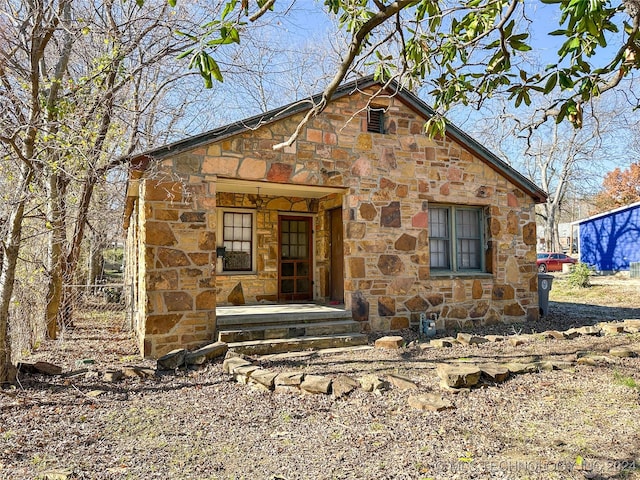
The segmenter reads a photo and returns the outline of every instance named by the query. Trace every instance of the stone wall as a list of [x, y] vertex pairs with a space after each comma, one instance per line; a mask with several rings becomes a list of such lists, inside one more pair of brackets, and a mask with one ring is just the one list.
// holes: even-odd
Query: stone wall
[[[420, 313], [436, 314], [438, 327], [462, 328], [475, 324], [538, 318], [534, 201], [473, 152], [449, 138], [429, 139], [422, 130], [426, 120], [396, 97], [377, 97], [372, 103], [386, 107], [385, 134], [367, 133], [367, 94], [337, 98], [318, 118], [312, 119], [294, 144], [276, 152], [271, 146], [285, 140], [300, 120], [300, 114], [202, 146], [159, 162], [159, 170], [179, 181], [162, 184], [148, 180], [142, 196], [145, 207], [148, 310], [145, 331], [145, 354], [157, 355], [172, 346], [191, 346], [214, 332], [216, 302], [229, 303], [229, 295], [241, 281], [245, 303], [274, 300], [277, 265], [274, 242], [278, 211], [310, 212], [316, 214], [316, 294], [319, 300], [327, 296], [328, 268], [328, 208], [344, 207], [345, 304], [366, 330], [395, 330], [417, 324]], [[348, 187], [344, 196], [330, 196], [315, 203], [309, 198], [269, 198], [260, 208], [258, 218], [258, 275], [217, 276], [210, 272], [215, 261], [216, 231], [216, 176], [278, 183]], [[433, 203], [478, 206], [485, 214], [486, 274], [435, 276], [429, 269], [428, 209]], [[221, 205], [255, 207], [255, 197], [220, 193], [217, 200]]]
[[146, 302], [140, 301], [138, 306], [142, 320], [137, 323], [143, 339], [142, 348], [145, 357], [155, 357], [160, 356], [180, 345], [186, 348], [193, 348], [212, 340], [215, 330], [215, 314], [216, 300], [213, 267], [216, 243], [215, 234], [215, 181], [207, 184], [195, 180], [192, 184], [163, 180], [160, 174], [157, 179], [146, 179], [141, 185], [142, 207], [140, 211], [144, 246], [141, 250], [144, 254], [140, 276], [146, 295]]

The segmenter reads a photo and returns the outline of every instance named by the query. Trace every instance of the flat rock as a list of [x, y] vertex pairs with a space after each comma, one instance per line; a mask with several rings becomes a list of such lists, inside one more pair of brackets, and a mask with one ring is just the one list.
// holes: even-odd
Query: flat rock
[[194, 351], [187, 353], [185, 357], [185, 363], [189, 365], [201, 365], [208, 361], [226, 354], [228, 350], [228, 345], [224, 342], [216, 342], [200, 348]]
[[389, 389], [390, 383], [374, 374], [369, 374], [360, 378], [359, 381], [362, 389], [368, 392], [380, 392]]
[[509, 362], [503, 365], [508, 369], [510, 373], [515, 374], [534, 373], [538, 371], [538, 366], [534, 363]]
[[609, 354], [612, 356], [622, 358], [634, 357], [636, 356], [636, 352], [626, 347], [614, 347], [609, 350]]
[[509, 344], [516, 347], [525, 344], [528, 339], [527, 337], [520, 335], [516, 336], [513, 336], [508, 338], [508, 340], [507, 340]]
[[484, 338], [490, 342], [492, 343], [503, 342], [505, 339], [505, 337], [501, 335], [485, 335]]
[[62, 470], [51, 470], [43, 472], [39, 477], [44, 480], [65, 480], [70, 479], [73, 474], [72, 470], [64, 469]]
[[86, 396], [94, 398], [102, 395], [106, 393], [106, 391], [102, 390], [93, 390], [86, 393]]
[[297, 388], [303, 382], [304, 374], [300, 372], [284, 372], [277, 375], [274, 381], [274, 386], [294, 386]]
[[124, 377], [122, 370], [108, 369], [110, 370], [106, 370], [103, 376], [103, 380], [107, 382], [112, 382], [110, 383], [116, 382], [120, 380]]
[[470, 388], [477, 384], [481, 375], [481, 371], [478, 366], [471, 364], [461, 364], [453, 365], [441, 363], [437, 365], [436, 370], [437, 374], [447, 386], [454, 388]]
[[544, 360], [539, 362], [538, 366], [540, 370], [550, 371], [555, 370], [568, 370], [573, 368], [574, 364], [570, 361], [558, 360]]
[[157, 371], [151, 368], [136, 366], [126, 366], [122, 368], [122, 372], [125, 377], [136, 378], [147, 378], [154, 377]]
[[628, 319], [624, 321], [624, 331], [627, 333], [631, 333], [631, 334], [640, 332], [640, 319]]
[[46, 375], [53, 376], [62, 375], [62, 367], [48, 362], [42, 361], [38, 361], [32, 365], [35, 372], [40, 373]]
[[581, 357], [577, 360], [577, 365], [597, 366], [611, 363], [612, 361], [611, 359], [605, 356], [601, 355], [597, 355], [588, 355]]
[[274, 388], [274, 392], [277, 393], [282, 393], [291, 394], [296, 393], [296, 394], [300, 393], [300, 389], [296, 386], [278, 385], [277, 384]]
[[332, 393], [335, 398], [341, 398], [348, 395], [358, 388], [360, 384], [357, 380], [345, 375], [340, 375], [333, 380], [332, 385]]
[[239, 356], [232, 356], [226, 358], [223, 362], [223, 372], [229, 374], [233, 374], [233, 372], [236, 367], [245, 366], [251, 365], [251, 362]]
[[430, 340], [430, 345], [431, 345], [435, 348], [445, 348], [452, 347], [454, 344], [458, 343], [457, 340], [451, 337], [442, 337], [444, 338], [434, 339]]
[[437, 412], [449, 409], [455, 409], [453, 403], [437, 394], [431, 393], [426, 393], [428, 394], [414, 395], [409, 396], [408, 403], [412, 408], [423, 411], [435, 411]]
[[490, 342], [486, 338], [479, 336], [467, 333], [458, 333], [456, 339], [460, 344], [467, 345], [475, 345]]
[[250, 377], [250, 383], [258, 383], [264, 386], [269, 390], [272, 390], [274, 387], [275, 379], [278, 375], [277, 373], [262, 369], [258, 369], [253, 372]]
[[507, 380], [509, 376], [510, 371], [506, 366], [494, 363], [484, 364], [478, 365], [481, 371], [482, 376], [488, 379], [493, 382], [497, 383], [501, 383]]
[[413, 381], [407, 377], [395, 374], [390, 374], [386, 376], [390, 384], [402, 391], [407, 390], [417, 390], [418, 388], [417, 384]]
[[305, 375], [304, 379], [300, 385], [300, 389], [310, 393], [317, 394], [327, 394], [331, 392], [331, 378], [318, 375]]
[[577, 329], [573, 328], [571, 328], [567, 330], [563, 332], [562, 332], [565, 338], [568, 339], [573, 339], [579, 336], [580, 334]]
[[184, 365], [185, 357], [187, 353], [187, 349], [176, 349], [159, 358], [157, 361], [157, 370], [174, 370]]
[[597, 326], [601, 328], [603, 334], [607, 336], [620, 334], [624, 332], [625, 325], [623, 323], [613, 322], [608, 323], [601, 323]]
[[232, 358], [245, 358], [244, 355], [232, 349], [230, 349], [226, 352], [224, 360], [226, 360]]
[[386, 336], [380, 338], [375, 341], [375, 348], [382, 349], [397, 349], [401, 348], [404, 343], [403, 337], [399, 336]]
[[540, 334], [546, 339], [564, 340], [566, 338], [564, 334], [562, 332], [555, 330], [548, 330]]
[[599, 336], [601, 334], [601, 330], [599, 327], [593, 326], [582, 326], [584, 327], [577, 328], [576, 331], [581, 335], [595, 336]]
[[257, 365], [253, 365], [249, 364], [250, 365], [239, 366], [234, 368], [232, 372], [234, 379], [239, 383], [243, 384], [247, 384], [251, 376], [255, 371], [261, 369]]

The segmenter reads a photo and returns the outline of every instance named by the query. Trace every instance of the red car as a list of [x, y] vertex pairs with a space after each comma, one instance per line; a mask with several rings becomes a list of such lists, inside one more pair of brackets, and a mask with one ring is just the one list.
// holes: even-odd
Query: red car
[[537, 253], [537, 268], [539, 272], [543, 273], [549, 271], [562, 271], [562, 265], [566, 263], [573, 264], [577, 263], [576, 259], [562, 253]]

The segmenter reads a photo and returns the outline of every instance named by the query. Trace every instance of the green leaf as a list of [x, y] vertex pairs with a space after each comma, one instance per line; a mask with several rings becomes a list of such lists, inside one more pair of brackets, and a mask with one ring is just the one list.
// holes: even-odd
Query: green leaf
[[232, 0], [228, 2], [227, 3], [221, 15], [221, 20], [225, 20], [226, 17], [235, 9], [237, 2], [237, 0]]
[[559, 72], [558, 74], [558, 78], [560, 86], [564, 89], [569, 89], [573, 87], [574, 85], [573, 81], [571, 79], [567, 74], [563, 72]]
[[177, 0], [168, 0], [168, 4], [172, 7], [175, 7], [177, 3]]
[[528, 51], [532, 50], [531, 46], [522, 42], [518, 41], [513, 41], [514, 40], [510, 41], [510, 43], [511, 47], [515, 50], [520, 51]]
[[240, 36], [238, 31], [236, 28], [232, 28], [229, 33], [229, 38], [235, 43], [239, 44], [240, 42]]
[[557, 83], [558, 78], [557, 74], [554, 73], [550, 75], [549, 76], [546, 83], [544, 87], [544, 93], [550, 93], [555, 87]]
[[187, 56], [192, 54], [194, 50], [194, 48], [193, 48], [181, 53], [175, 58], [180, 59], [187, 57]]
[[223, 77], [217, 63], [212, 57], [208, 56], [208, 70], [215, 79], [220, 82], [223, 82]]

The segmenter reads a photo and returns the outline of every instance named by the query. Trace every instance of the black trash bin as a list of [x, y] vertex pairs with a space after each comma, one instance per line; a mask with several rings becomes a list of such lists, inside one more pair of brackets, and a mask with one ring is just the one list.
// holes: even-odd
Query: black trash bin
[[549, 291], [552, 289], [553, 275], [548, 274], [540, 273], [538, 275], [538, 288], [539, 302], [540, 316], [546, 316], [548, 312], [549, 296]]

